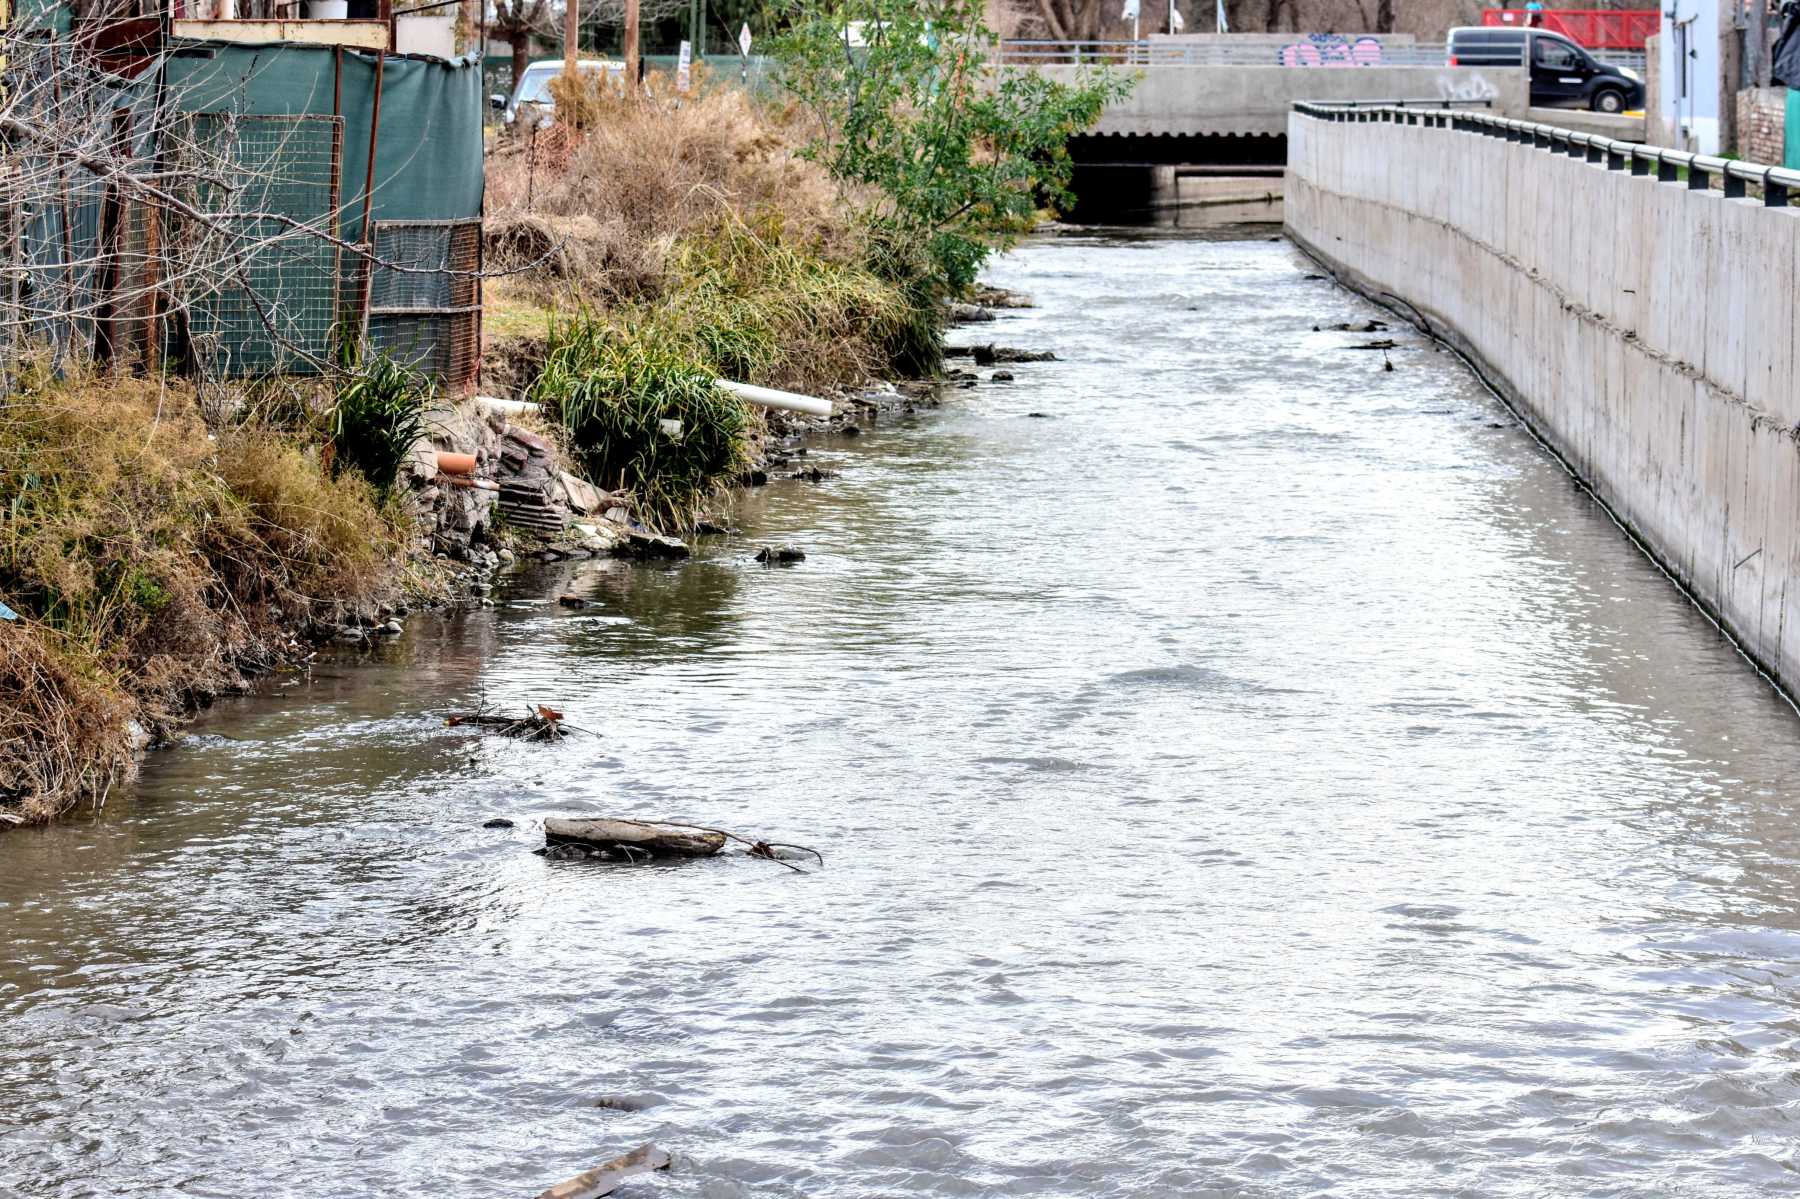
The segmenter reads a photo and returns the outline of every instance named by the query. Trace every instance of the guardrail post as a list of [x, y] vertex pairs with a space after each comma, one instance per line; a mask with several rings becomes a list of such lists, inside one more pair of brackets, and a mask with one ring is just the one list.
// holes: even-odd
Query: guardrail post
[[1746, 194], [1746, 188], [1745, 181], [1734, 174], [1728, 167], [1723, 173], [1722, 184], [1724, 197], [1730, 199], [1744, 198]]
[[1586, 161], [1591, 164], [1602, 163], [1605, 159], [1605, 153], [1602, 148], [1590, 141], [1587, 146]]
[[1687, 190], [1708, 190], [1710, 183], [1710, 174], [1696, 164], [1690, 161], [1688, 168]]
[[1677, 178], [1677, 170], [1675, 164], [1664, 158], [1659, 157], [1656, 162], [1657, 172], [1656, 177], [1659, 182], [1675, 182]]
[[1646, 176], [1650, 173], [1651, 161], [1634, 150], [1628, 153], [1632, 176]]
[[1785, 185], [1774, 181], [1772, 168], [1765, 170], [1763, 181], [1763, 202], [1766, 207], [1788, 207], [1790, 202], [1789, 189]]
[[1607, 167], [1609, 171], [1616, 171], [1624, 169], [1626, 155], [1615, 146], [1608, 147], [1606, 154]]

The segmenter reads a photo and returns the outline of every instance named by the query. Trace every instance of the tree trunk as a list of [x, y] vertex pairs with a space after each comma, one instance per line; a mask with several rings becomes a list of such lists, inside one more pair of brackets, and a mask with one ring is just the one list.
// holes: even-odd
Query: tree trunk
[[529, 55], [531, 36], [528, 32], [514, 32], [509, 35], [503, 34], [499, 36], [508, 38], [511, 48], [512, 85], [515, 90], [529, 63]]
[[1375, 22], [1375, 33], [1393, 33], [1396, 20], [1394, 0], [1377, 0]]

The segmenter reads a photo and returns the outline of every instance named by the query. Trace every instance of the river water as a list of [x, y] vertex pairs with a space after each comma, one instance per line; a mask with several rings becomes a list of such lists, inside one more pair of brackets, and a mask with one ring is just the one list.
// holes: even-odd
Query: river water
[[[677, 567], [574, 563], [517, 578], [492, 611], [417, 620], [382, 662], [329, 664], [264, 696], [220, 704], [99, 818], [0, 840], [0, 1190], [11, 1195], [525, 1196], [648, 1139], [676, 1153], [676, 1170], [620, 1193], [651, 1196], [1756, 1196], [1800, 1190], [1800, 831], [1794, 816], [1800, 721], [1458, 365], [1405, 330], [1388, 358], [1331, 325], [1384, 315], [1315, 276], [1292, 248], [1261, 228], [1176, 237], [1072, 236], [1033, 241], [990, 272], [1040, 305], [962, 334], [1062, 355], [810, 455], [841, 480], [773, 485], [740, 504], [744, 533]], [[803, 875], [751, 858], [635, 868], [537, 858], [544, 814], [585, 811], [691, 820], [819, 847], [828, 866]], [[594, 734], [549, 749], [475, 737], [440, 718], [482, 700], [553, 703]], [[805, 563], [771, 570], [749, 560], [762, 540], [802, 543]], [[548, 601], [567, 589], [597, 601], [581, 612]]]

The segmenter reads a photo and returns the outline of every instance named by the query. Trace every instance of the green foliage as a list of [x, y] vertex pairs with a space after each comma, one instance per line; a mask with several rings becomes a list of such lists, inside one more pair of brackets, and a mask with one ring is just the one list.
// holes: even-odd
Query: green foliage
[[363, 358], [340, 387], [327, 424], [334, 452], [333, 471], [338, 473], [348, 466], [357, 470], [382, 494], [390, 492], [410, 450], [424, 432], [424, 410], [432, 389], [429, 380], [415, 369], [384, 355]]
[[799, 0], [789, 31], [775, 40], [785, 86], [813, 112], [822, 131], [806, 152], [844, 183], [874, 190], [879, 198], [866, 215], [888, 241], [917, 241], [932, 265], [933, 281], [942, 293], [956, 293], [970, 286], [986, 257], [1030, 229], [1041, 206], [1067, 204], [1071, 167], [1066, 138], [1094, 124], [1107, 101], [1129, 91], [1129, 81], [1103, 70], [1073, 86], [1052, 81], [1035, 72], [992, 67], [987, 58], [996, 38], [983, 21], [981, 0]]
[[[588, 476], [606, 486], [632, 488], [650, 518], [679, 527], [690, 524], [700, 503], [727, 477], [745, 466], [751, 418], [741, 402], [713, 386], [713, 376], [650, 324], [610, 325], [587, 313], [552, 326], [543, 367], [528, 396], [557, 414]], [[680, 421], [680, 434], [665, 433], [661, 421]]]

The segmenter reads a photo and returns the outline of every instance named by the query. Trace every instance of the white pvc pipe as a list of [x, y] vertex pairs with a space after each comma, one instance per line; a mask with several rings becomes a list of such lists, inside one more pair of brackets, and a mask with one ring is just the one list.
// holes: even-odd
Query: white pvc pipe
[[716, 386], [752, 404], [766, 408], [793, 411], [816, 416], [827, 417], [832, 414], [833, 406], [830, 401], [815, 397], [721, 379], [714, 380]]
[[537, 413], [540, 409], [540, 405], [526, 401], [486, 396], [476, 396], [476, 404], [484, 410], [505, 415], [518, 415], [528, 413]]

